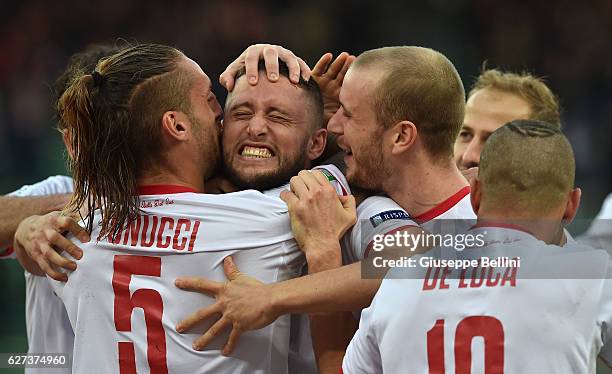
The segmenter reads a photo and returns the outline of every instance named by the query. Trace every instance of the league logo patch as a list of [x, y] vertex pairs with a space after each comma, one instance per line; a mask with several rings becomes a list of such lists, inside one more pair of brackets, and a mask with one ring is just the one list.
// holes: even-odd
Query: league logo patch
[[389, 210], [391, 211], [386, 211], [370, 217], [370, 221], [375, 228], [387, 220], [394, 220], [398, 219], [405, 220], [410, 220], [409, 215], [405, 211], [401, 210]]

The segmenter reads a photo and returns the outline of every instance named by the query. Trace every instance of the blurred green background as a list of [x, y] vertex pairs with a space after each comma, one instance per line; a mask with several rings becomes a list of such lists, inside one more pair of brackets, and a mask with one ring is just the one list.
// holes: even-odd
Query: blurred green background
[[[91, 2], [72, 0], [58, 2], [25, 0], [21, 1], [3, 1], [0, 17], [0, 178], [0, 193], [6, 193], [54, 174], [65, 174], [63, 146], [55, 130], [50, 85], [63, 69], [69, 56], [92, 43], [113, 43], [122, 41], [155, 42], [175, 45], [199, 63], [216, 84], [214, 89], [221, 102], [226, 95], [216, 82], [216, 76], [248, 45], [258, 42], [277, 43], [289, 48], [313, 65], [324, 52], [348, 51], [355, 55], [367, 49], [391, 45], [422, 45], [439, 50], [453, 61], [462, 76], [467, 90], [485, 60], [490, 67], [529, 71], [544, 77], [561, 99], [564, 129], [575, 148], [577, 160], [577, 184], [583, 188], [583, 201], [579, 216], [585, 218], [593, 217], [607, 193], [612, 190], [612, 169], [608, 166], [612, 153], [612, 53], [609, 41], [612, 30], [612, 2], [605, 0], [582, 2], [566, 0], [545, 2], [469, 0], [430, 0], [415, 2], [332, 1], [317, 0], [306, 2], [284, 1], [122, 1], [114, 0]], [[24, 314], [24, 278], [18, 264], [11, 260], [0, 262], [0, 282], [4, 287], [0, 302], [0, 310], [3, 322], [0, 326], [0, 352], [26, 352]], [[579, 222], [573, 229], [575, 233], [585, 229]]]

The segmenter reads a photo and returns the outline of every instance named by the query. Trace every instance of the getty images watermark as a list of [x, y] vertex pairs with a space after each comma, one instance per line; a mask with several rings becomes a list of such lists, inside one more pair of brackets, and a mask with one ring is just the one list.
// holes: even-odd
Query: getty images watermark
[[[504, 223], [488, 226], [482, 224], [475, 226], [474, 220], [438, 220], [427, 224], [424, 232], [410, 226], [406, 218], [397, 214], [391, 214], [360, 222], [362, 243], [368, 243], [362, 261], [362, 278], [391, 278], [422, 279], [433, 282], [438, 279], [441, 285], [454, 278], [460, 287], [473, 287], [483, 284], [491, 286], [499, 284], [513, 286], [517, 279], [599, 279], [612, 277], [612, 271], [607, 271], [607, 265], [612, 257], [612, 240], [606, 241], [607, 235], [592, 235], [591, 243], [577, 242], [573, 239], [568, 229], [559, 226], [559, 222], [535, 221]], [[612, 232], [612, 220], [600, 220], [582, 224], [595, 233]], [[533, 232], [550, 232], [550, 238], [545, 242]], [[569, 246], [549, 245], [557, 242], [569, 242]]]
[[409, 268], [422, 267], [426, 268], [433, 267], [442, 267], [456, 269], [465, 269], [477, 267], [506, 267], [511, 266], [520, 267], [520, 258], [508, 257], [483, 257], [476, 259], [444, 259], [431, 256], [420, 256], [416, 258], [411, 256], [401, 256], [397, 258], [388, 258], [375, 254], [382, 252], [385, 248], [404, 249], [414, 252], [420, 249], [439, 247], [453, 248], [458, 251], [462, 251], [467, 248], [480, 248], [487, 245], [486, 237], [487, 232], [460, 234], [454, 234], [410, 233], [406, 231], [398, 231], [390, 234], [378, 234], [373, 236], [372, 245], [373, 254], [372, 263], [376, 268], [393, 268], [398, 267]]

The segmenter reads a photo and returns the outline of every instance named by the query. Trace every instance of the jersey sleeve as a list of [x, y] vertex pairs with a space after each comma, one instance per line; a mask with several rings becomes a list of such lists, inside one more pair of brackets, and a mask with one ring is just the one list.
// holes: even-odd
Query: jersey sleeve
[[371, 248], [374, 240], [377, 236], [390, 234], [411, 227], [418, 227], [418, 224], [412, 220], [407, 212], [393, 200], [385, 196], [371, 196], [364, 200], [357, 208], [357, 222], [344, 238], [342, 244], [345, 263], [351, 263], [356, 262], [368, 257]]
[[58, 176], [51, 176], [44, 180], [31, 185], [25, 185], [20, 188], [19, 189], [8, 194], [10, 196], [22, 197], [37, 196], [71, 193], [74, 191], [72, 178], [65, 176], [56, 175]]
[[[19, 197], [41, 196], [58, 194], [71, 193], [73, 192], [73, 181], [71, 177], [56, 175], [58, 176], [51, 176], [44, 180], [31, 185], [25, 185], [20, 188], [19, 189], [8, 194], [8, 196]], [[17, 258], [12, 247], [0, 249], [0, 260], [5, 259], [12, 259]]]
[[604, 360], [608, 366], [612, 366], [612, 278], [612, 268], [609, 261], [608, 272], [604, 280], [600, 302], [599, 319], [599, 323], [601, 327], [601, 331], [602, 347], [600, 351], [600, 358]]
[[347, 181], [343, 173], [339, 170], [337, 166], [330, 164], [326, 165], [322, 165], [314, 167], [313, 170], [319, 170], [324, 174], [335, 189], [338, 195], [344, 196], [352, 194]]
[[358, 329], [348, 346], [343, 360], [341, 373], [348, 374], [374, 374], [383, 373], [382, 361], [375, 330], [375, 313], [377, 301], [377, 297], [375, 297], [370, 307], [367, 308], [362, 311]]

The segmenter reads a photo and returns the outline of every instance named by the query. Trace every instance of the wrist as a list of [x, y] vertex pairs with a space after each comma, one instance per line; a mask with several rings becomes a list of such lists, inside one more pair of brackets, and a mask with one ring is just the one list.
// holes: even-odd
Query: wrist
[[342, 266], [342, 259], [340, 243], [337, 239], [316, 239], [305, 243], [303, 250], [306, 256], [309, 273], [313, 273], [336, 268]]

